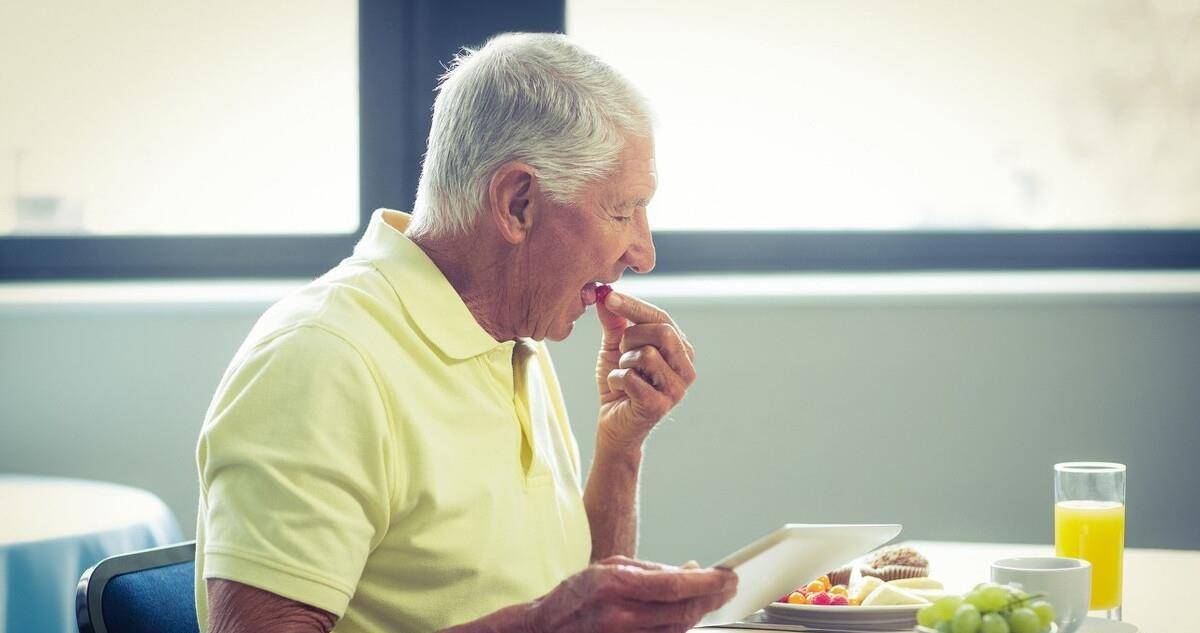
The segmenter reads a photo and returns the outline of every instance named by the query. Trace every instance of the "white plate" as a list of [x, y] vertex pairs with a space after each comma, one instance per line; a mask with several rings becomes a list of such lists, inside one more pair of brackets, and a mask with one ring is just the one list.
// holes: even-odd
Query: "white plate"
[[819, 629], [849, 629], [867, 631], [885, 631], [912, 630], [917, 623], [916, 613], [923, 605], [861, 606], [839, 606], [801, 605], [774, 603], [764, 608], [764, 619], [768, 622], [787, 624], [796, 624]]
[[732, 569], [739, 575], [738, 592], [726, 605], [706, 615], [698, 626], [709, 626], [739, 621], [758, 611], [783, 594], [893, 539], [901, 530], [901, 525], [826, 525], [788, 524], [738, 551], [713, 565]]
[[765, 611], [769, 614], [785, 617], [802, 617], [806, 615], [822, 615], [838, 617], [851, 612], [854, 617], [880, 618], [892, 618], [915, 617], [917, 611], [927, 604], [873, 606], [841, 606], [789, 604], [774, 602], [765, 607]]

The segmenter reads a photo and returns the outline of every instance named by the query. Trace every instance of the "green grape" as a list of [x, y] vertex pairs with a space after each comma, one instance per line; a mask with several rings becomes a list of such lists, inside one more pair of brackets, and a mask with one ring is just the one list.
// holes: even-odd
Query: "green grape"
[[1023, 591], [1023, 587], [1018, 583], [1005, 584], [1000, 586], [1007, 592], [1010, 597], [1010, 600], [1019, 600], [1029, 596]]
[[939, 620], [933, 605], [932, 604], [922, 607], [917, 613], [917, 621], [920, 626], [933, 628]]
[[1055, 620], [1055, 612], [1053, 606], [1046, 601], [1038, 600], [1029, 605], [1029, 608], [1035, 612], [1039, 619], [1043, 629], [1049, 627], [1050, 623]]
[[978, 601], [973, 603], [984, 613], [1000, 611], [1008, 604], [1011, 599], [1011, 595], [1008, 589], [1000, 586], [993, 585], [979, 590], [980, 595]]
[[1006, 620], [998, 613], [989, 613], [982, 616], [981, 623], [980, 633], [1010, 633], [1010, 629]]
[[1013, 611], [1009, 617], [1009, 625], [1012, 633], [1039, 633], [1042, 629], [1038, 615], [1032, 610], [1026, 607], [1021, 607]]
[[936, 621], [949, 621], [953, 616], [957, 608], [963, 603], [963, 598], [956, 596], [945, 596], [935, 601], [932, 606]]
[[953, 633], [977, 633], [980, 627], [981, 621], [981, 616], [979, 610], [972, 604], [963, 604], [958, 607], [954, 615], [952, 622], [952, 629]]
[[964, 596], [964, 601], [977, 607], [982, 610], [981, 601], [982, 603], [982, 595], [983, 587], [969, 592]]
[[952, 625], [950, 620], [945, 620], [938, 623], [935, 629], [938, 633], [953, 633]]

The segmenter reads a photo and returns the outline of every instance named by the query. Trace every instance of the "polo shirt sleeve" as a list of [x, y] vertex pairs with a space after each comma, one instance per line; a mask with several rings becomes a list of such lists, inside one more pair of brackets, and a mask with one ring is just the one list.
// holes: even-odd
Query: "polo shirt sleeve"
[[319, 326], [305, 324], [259, 343], [225, 379], [210, 407], [197, 451], [205, 532], [204, 577], [234, 580], [343, 616], [368, 557], [387, 532], [396, 491], [394, 439], [385, 402], [369, 361], [345, 338]]

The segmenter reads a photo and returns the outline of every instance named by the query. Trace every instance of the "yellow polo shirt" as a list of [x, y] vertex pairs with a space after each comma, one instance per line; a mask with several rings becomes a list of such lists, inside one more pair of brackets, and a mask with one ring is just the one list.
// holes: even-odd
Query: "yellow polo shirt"
[[589, 562], [590, 534], [582, 501], [578, 450], [551, 362], [542, 342], [496, 342], [478, 324], [436, 265], [402, 233], [409, 216], [379, 209], [353, 254], [329, 272], [271, 307], [255, 325], [224, 374], [208, 411], [197, 448], [200, 487], [196, 571], [197, 616], [207, 630], [206, 578], [224, 578], [247, 584], [338, 614], [338, 633], [432, 632], [541, 595]]

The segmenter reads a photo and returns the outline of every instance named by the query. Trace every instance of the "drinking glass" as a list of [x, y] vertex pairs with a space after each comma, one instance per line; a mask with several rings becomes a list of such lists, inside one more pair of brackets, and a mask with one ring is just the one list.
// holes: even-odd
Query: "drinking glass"
[[1055, 504], [1054, 513], [1056, 554], [1060, 557], [1081, 558], [1092, 564], [1091, 611], [1104, 611], [1104, 616], [1111, 620], [1121, 620], [1123, 554], [1124, 550], [1126, 467], [1122, 464], [1099, 462], [1068, 462], [1055, 464]]

